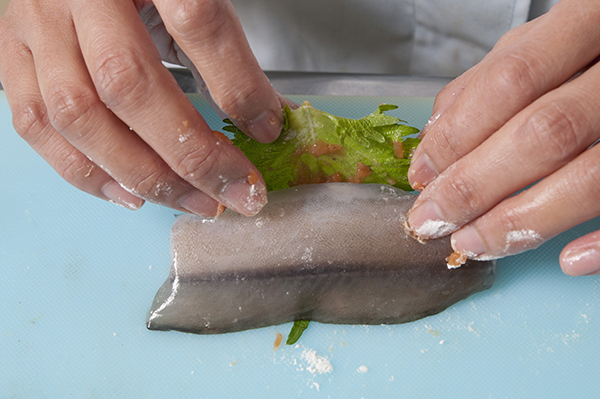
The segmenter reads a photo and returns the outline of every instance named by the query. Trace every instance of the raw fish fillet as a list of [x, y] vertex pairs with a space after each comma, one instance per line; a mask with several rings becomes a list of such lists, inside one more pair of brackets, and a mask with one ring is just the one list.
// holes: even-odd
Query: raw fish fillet
[[269, 194], [269, 202], [257, 216], [249, 218], [228, 210], [215, 220], [189, 215], [179, 216], [173, 225], [171, 239], [172, 266], [168, 278], [155, 296], [146, 326], [153, 330], [176, 330], [201, 334], [232, 332], [302, 320], [341, 324], [392, 324], [408, 322], [438, 313], [474, 293], [489, 288], [494, 280], [494, 262], [468, 261], [459, 268], [448, 270], [446, 259], [452, 252], [448, 237], [423, 244], [411, 237], [402, 225], [416, 196], [390, 186], [370, 184], [330, 183], [295, 187]]

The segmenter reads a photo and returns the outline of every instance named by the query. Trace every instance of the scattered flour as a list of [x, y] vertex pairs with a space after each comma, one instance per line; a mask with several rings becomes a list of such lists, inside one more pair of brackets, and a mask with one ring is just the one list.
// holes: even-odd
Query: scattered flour
[[314, 249], [311, 247], [306, 247], [304, 253], [301, 258], [303, 262], [312, 262], [313, 260], [313, 255]]
[[358, 372], [362, 374], [364, 374], [368, 372], [368, 367], [364, 365], [362, 365], [357, 369], [357, 373]]
[[314, 349], [305, 349], [300, 357], [308, 363], [307, 370], [313, 374], [319, 374], [330, 373], [334, 370], [329, 360], [325, 357], [318, 355]]

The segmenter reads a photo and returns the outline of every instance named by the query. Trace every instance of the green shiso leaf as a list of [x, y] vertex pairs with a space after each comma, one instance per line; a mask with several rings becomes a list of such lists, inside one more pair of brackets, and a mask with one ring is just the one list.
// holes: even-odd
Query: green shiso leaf
[[[233, 142], [261, 172], [269, 191], [279, 190], [301, 184], [320, 183], [331, 181], [346, 181], [366, 183], [388, 184], [404, 190], [412, 190], [408, 182], [407, 175], [412, 155], [420, 140], [412, 136], [420, 130], [406, 125], [404, 120], [384, 114], [399, 107], [389, 104], [381, 104], [375, 112], [360, 119], [353, 119], [338, 117], [314, 108], [308, 102], [304, 102], [297, 110], [291, 110], [287, 105], [284, 109], [284, 125], [279, 138], [271, 143], [260, 143], [248, 137], [228, 119], [223, 121], [227, 124], [223, 130], [234, 134]], [[309, 324], [308, 320], [295, 321], [286, 341], [286, 346], [295, 344]]]
[[283, 111], [285, 120], [280, 137], [272, 143], [261, 143], [247, 137], [229, 120], [224, 120], [227, 125], [222, 129], [234, 134], [233, 142], [261, 172], [270, 192], [301, 184], [341, 181], [387, 184], [406, 190], [411, 190], [407, 177], [410, 160], [419, 140], [410, 136], [420, 132], [416, 128], [407, 126], [403, 120], [384, 113], [398, 107], [390, 104], [382, 104], [371, 114], [359, 119], [352, 119], [335, 116], [314, 108], [307, 101], [295, 111], [286, 106]]
[[296, 321], [295, 321], [286, 341], [286, 345], [292, 345], [296, 343], [303, 333], [306, 328], [307, 328], [309, 324], [309, 320], [298, 320]]

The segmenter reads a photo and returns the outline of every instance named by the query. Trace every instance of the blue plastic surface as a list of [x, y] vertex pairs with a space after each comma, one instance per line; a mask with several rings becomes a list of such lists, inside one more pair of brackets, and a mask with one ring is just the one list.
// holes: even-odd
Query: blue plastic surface
[[[155, 293], [169, 273], [169, 235], [175, 211], [149, 203], [134, 213], [85, 194], [69, 186], [14, 132], [4, 92], [0, 92], [0, 305], [0, 398], [54, 398], [77, 397], [104, 398], [222, 398], [229, 397], [258, 398], [321, 397], [325, 398], [448, 397], [476, 398], [533, 397], [597, 397], [600, 393], [600, 331], [600, 276], [572, 278], [561, 273], [557, 259], [562, 246], [576, 237], [600, 228], [599, 218], [566, 232], [535, 250], [497, 262], [497, 283], [489, 290], [473, 296], [438, 315], [400, 326], [349, 326], [312, 323], [296, 345], [272, 350], [277, 331], [286, 336], [291, 324], [231, 334], [202, 336], [173, 332], [146, 331], [145, 318]], [[422, 128], [430, 114], [433, 98], [307, 97], [317, 107], [347, 117], [361, 117], [372, 112], [381, 101], [401, 105], [393, 114], [407, 119], [410, 124]], [[199, 97], [190, 96], [214, 129], [223, 124]]]

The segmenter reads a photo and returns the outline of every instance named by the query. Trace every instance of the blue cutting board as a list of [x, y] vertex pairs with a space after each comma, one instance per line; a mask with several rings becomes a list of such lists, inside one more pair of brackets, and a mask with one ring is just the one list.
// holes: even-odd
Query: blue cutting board
[[[562, 247], [572, 239], [600, 228], [598, 218], [567, 232], [535, 250], [497, 262], [497, 282], [490, 290], [477, 294], [438, 315], [404, 325], [386, 326], [356, 326], [312, 324], [296, 345], [272, 350], [277, 331], [287, 337], [291, 324], [225, 335], [201, 336], [175, 332], [152, 332], [145, 329], [145, 318], [154, 295], [166, 277], [170, 268], [169, 237], [175, 211], [149, 203], [135, 213], [89, 196], [67, 185], [14, 131], [4, 92], [0, 92], [0, 305], [0, 398], [54, 398], [77, 397], [106, 398], [285, 398], [296, 397], [355, 398], [522, 397], [598, 397], [600, 390], [600, 276], [572, 278], [561, 273], [557, 258]], [[318, 97], [307, 96], [314, 106], [347, 117], [361, 117], [372, 112], [381, 101], [400, 105], [394, 114], [421, 128], [431, 114], [432, 98]], [[192, 95], [191, 99], [213, 128], [219, 129], [223, 124], [200, 97]]]

